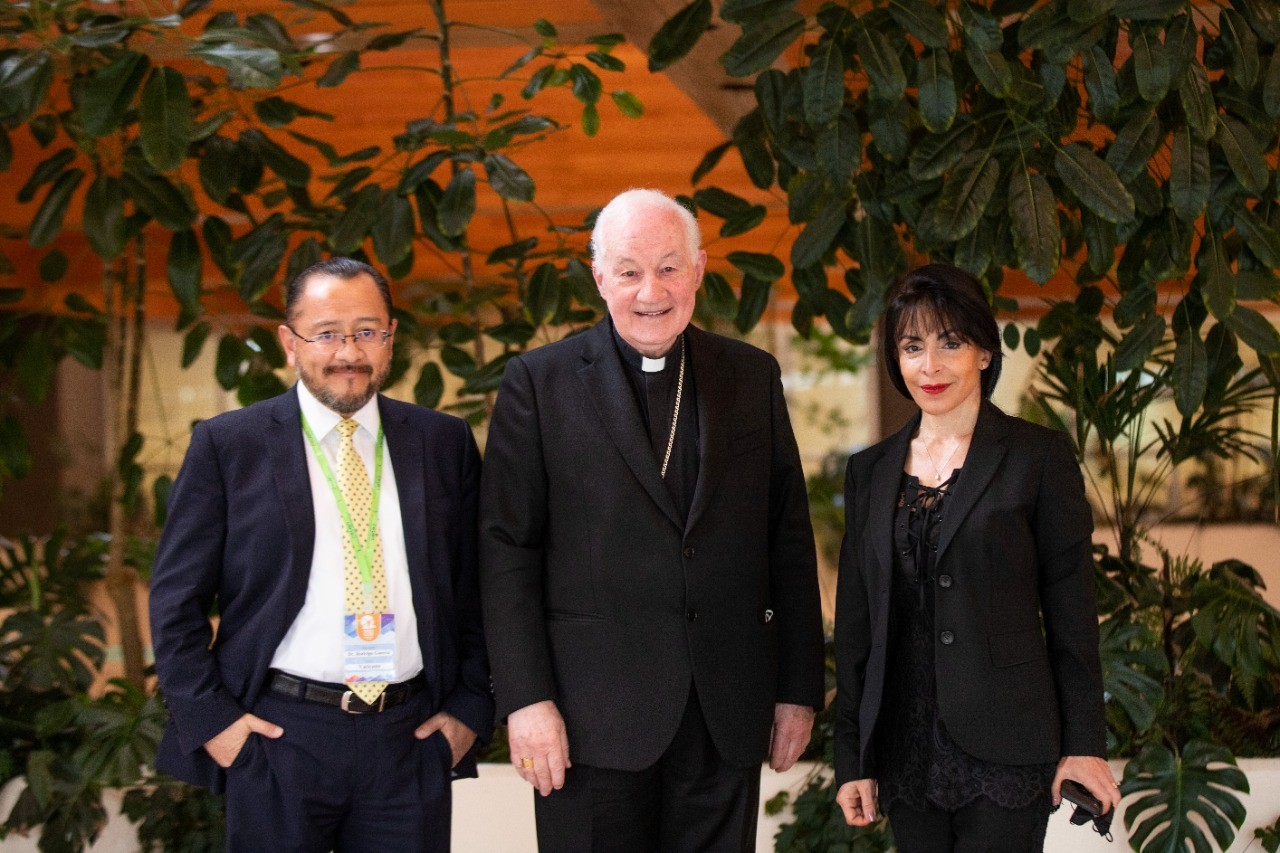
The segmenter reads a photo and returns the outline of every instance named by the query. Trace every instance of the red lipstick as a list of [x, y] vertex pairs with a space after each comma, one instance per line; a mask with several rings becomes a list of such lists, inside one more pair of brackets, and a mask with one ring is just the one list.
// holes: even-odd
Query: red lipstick
[[940, 394], [949, 388], [949, 384], [940, 384], [936, 385], [924, 385], [920, 386], [922, 391], [923, 391], [927, 394], [934, 395]]

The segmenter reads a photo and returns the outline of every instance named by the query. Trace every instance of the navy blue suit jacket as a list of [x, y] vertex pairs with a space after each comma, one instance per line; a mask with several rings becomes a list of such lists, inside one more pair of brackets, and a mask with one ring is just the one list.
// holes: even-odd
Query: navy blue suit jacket
[[[315, 520], [297, 390], [199, 423], [169, 498], [168, 518], [156, 557], [150, 592], [151, 627], [158, 677], [170, 713], [157, 758], [157, 770], [221, 791], [224, 775], [202, 746], [256, 705], [273, 654], [304, 603], [313, 555]], [[398, 490], [412, 590], [431, 712], [446, 710], [486, 740], [492, 731], [493, 709], [479, 603], [475, 535], [480, 461], [469, 427], [461, 419], [379, 396], [379, 408]], [[475, 775], [474, 758], [468, 755], [455, 769], [455, 775]], [[209, 617], [216, 603], [218, 618], [216, 635]]]

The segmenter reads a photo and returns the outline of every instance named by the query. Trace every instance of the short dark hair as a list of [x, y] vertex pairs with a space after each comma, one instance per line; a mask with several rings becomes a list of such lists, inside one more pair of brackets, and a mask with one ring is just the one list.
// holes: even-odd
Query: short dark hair
[[885, 368], [894, 387], [905, 397], [911, 399], [898, 363], [898, 339], [909, 328], [922, 323], [953, 335], [990, 353], [990, 363], [982, 372], [980, 381], [983, 398], [990, 399], [1002, 370], [1002, 353], [999, 331], [994, 314], [981, 283], [970, 273], [947, 264], [933, 263], [918, 267], [900, 276], [891, 288], [881, 326], [881, 353]]
[[385, 276], [372, 266], [364, 262], [346, 257], [336, 256], [312, 265], [301, 272], [287, 285], [284, 310], [286, 322], [293, 322], [297, 304], [305, 292], [306, 287], [311, 277], [321, 275], [331, 276], [344, 280], [350, 280], [362, 274], [370, 276], [375, 283], [384, 301], [388, 316], [392, 316], [392, 301], [389, 284]]

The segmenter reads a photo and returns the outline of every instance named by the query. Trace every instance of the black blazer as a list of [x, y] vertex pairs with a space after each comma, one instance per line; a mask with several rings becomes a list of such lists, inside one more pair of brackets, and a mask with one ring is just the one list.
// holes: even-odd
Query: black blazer
[[[936, 568], [935, 639], [938, 712], [958, 745], [976, 758], [1004, 764], [1052, 763], [1064, 755], [1105, 755], [1105, 727], [1091, 548], [1092, 518], [1082, 479], [1068, 436], [1006, 415], [988, 401], [982, 406], [968, 454], [940, 528]], [[846, 531], [841, 550], [836, 609], [835, 644], [837, 668], [836, 783], [878, 775], [870, 749], [873, 731], [882, 711], [890, 600], [893, 515], [911, 439], [919, 424], [919, 414], [897, 434], [849, 459], [845, 489]]]
[[767, 752], [775, 702], [820, 706], [823, 698], [822, 634], [815, 556], [803, 475], [781, 388], [779, 367], [773, 357], [752, 347], [690, 327], [687, 338], [698, 406], [700, 463], [688, 519], [680, 518], [663, 481], [607, 320], [582, 334], [519, 356], [507, 365], [490, 428], [483, 474], [480, 535], [482, 591], [495, 692], [500, 716], [540, 700], [554, 700], [565, 719], [572, 759], [590, 765], [637, 771], [654, 763], [675, 734], [693, 682], [714, 741], [725, 760], [744, 766], [759, 762]]
[[[224, 774], [201, 747], [256, 704], [273, 654], [304, 603], [312, 559], [315, 523], [297, 390], [199, 423], [169, 498], [168, 518], [156, 557], [150, 592], [151, 627], [158, 677], [170, 713], [157, 758], [157, 769], [179, 778], [221, 790]], [[478, 596], [475, 531], [480, 459], [468, 426], [460, 419], [379, 396], [379, 409], [397, 485], [430, 709], [449, 711], [486, 741], [492, 730], [493, 712]], [[469, 756], [454, 772], [475, 776], [474, 759]], [[208, 617], [216, 601], [220, 619], [215, 637]]]

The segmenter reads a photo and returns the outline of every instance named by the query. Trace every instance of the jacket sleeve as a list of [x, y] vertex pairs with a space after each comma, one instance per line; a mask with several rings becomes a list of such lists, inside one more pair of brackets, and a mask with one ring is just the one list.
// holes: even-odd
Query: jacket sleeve
[[1034, 524], [1039, 570], [1039, 592], [1061, 720], [1061, 755], [1088, 755], [1105, 757], [1106, 730], [1091, 540], [1093, 527], [1091, 510], [1086, 500], [1083, 479], [1068, 436], [1060, 433], [1054, 435], [1047, 448], [1037, 500]]
[[507, 364], [490, 424], [481, 484], [480, 537], [480, 573], [484, 618], [498, 714], [501, 718], [532, 703], [557, 699], [544, 611], [544, 540], [547, 518], [548, 486], [534, 383], [527, 367], [519, 357]]
[[852, 458], [847, 466], [844, 490], [845, 530], [840, 551], [836, 597], [834, 637], [837, 691], [834, 722], [835, 780], [837, 787], [849, 781], [875, 775], [866, 758], [862, 753], [860, 717], [866, 667], [870, 652], [872, 629], [867, 589], [862, 573], [860, 531], [857, 526], [857, 482]]
[[461, 492], [459, 498], [461, 531], [459, 551], [453, 565], [452, 585], [460, 677], [453, 691], [444, 700], [443, 709], [468, 726], [477, 736], [477, 747], [485, 745], [491, 737], [494, 720], [494, 706], [491, 689], [480, 602], [477, 531], [481, 464], [474, 438], [466, 423], [460, 421], [456, 424], [463, 433]]
[[779, 622], [779, 678], [777, 702], [823, 708], [825, 691], [821, 608], [817, 574], [816, 551], [809, 510], [806, 483], [782, 388], [779, 365], [770, 357], [770, 365], [773, 453], [770, 481], [770, 570], [771, 596], [776, 605]]
[[214, 438], [206, 422], [196, 425], [184, 462], [169, 495], [168, 517], [156, 555], [150, 587], [150, 622], [159, 683], [183, 750], [193, 753], [245, 713], [221, 682], [218, 665], [210, 647], [213, 637], [210, 616], [220, 584], [226, 533], [227, 501]]

